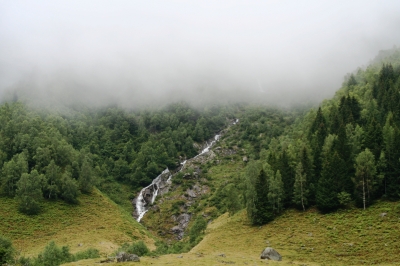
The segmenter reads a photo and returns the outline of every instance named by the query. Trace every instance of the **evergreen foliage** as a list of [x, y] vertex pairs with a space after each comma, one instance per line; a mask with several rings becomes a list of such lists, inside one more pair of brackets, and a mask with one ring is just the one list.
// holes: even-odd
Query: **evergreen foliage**
[[253, 225], [261, 225], [267, 223], [273, 219], [273, 209], [268, 199], [268, 193], [269, 189], [268, 182], [268, 178], [263, 168], [258, 165], [254, 163], [249, 165], [248, 176], [248, 181], [247, 198], [246, 196], [247, 204], [247, 210], [249, 218]]

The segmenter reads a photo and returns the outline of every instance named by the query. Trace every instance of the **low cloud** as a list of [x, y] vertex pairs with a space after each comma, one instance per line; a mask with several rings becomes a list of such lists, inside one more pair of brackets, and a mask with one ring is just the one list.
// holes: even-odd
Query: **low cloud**
[[41, 104], [60, 104], [79, 103], [91, 105], [101, 105], [113, 103], [132, 108], [155, 105], [181, 100], [197, 104], [213, 102], [234, 102], [241, 101], [260, 102], [284, 106], [305, 101], [315, 102], [331, 96], [341, 85], [344, 75], [367, 63], [382, 49], [388, 49], [400, 43], [400, 37], [398, 33], [400, 1], [276, 1], [153, 1], [69, 1], [65, 2], [43, 1], [16, 1], [0, 1], [0, 91], [3, 95], [15, 90], [20, 97]]

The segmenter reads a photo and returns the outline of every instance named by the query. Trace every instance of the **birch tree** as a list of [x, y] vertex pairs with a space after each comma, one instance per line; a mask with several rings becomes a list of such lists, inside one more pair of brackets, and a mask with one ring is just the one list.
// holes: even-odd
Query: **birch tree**
[[361, 191], [362, 195], [363, 207], [365, 211], [366, 208], [366, 202], [370, 200], [370, 197], [378, 182], [378, 178], [376, 174], [376, 166], [374, 156], [372, 152], [367, 148], [356, 157], [356, 162], [355, 167], [356, 171], [354, 181], [357, 191]]
[[308, 198], [308, 190], [306, 186], [306, 174], [304, 173], [302, 163], [298, 163], [296, 167], [295, 179], [293, 195], [293, 202], [298, 206], [302, 205], [301, 206], [304, 212], [305, 208], [305, 207], [308, 203], [307, 196]]

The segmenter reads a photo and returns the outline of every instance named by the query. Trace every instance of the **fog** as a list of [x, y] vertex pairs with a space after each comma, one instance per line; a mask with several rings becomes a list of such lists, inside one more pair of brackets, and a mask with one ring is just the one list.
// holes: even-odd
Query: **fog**
[[113, 103], [132, 108], [156, 105], [181, 100], [194, 104], [245, 101], [259, 102], [284, 106], [305, 101], [317, 102], [332, 95], [341, 85], [346, 74], [366, 65], [381, 49], [388, 49], [400, 44], [398, 28], [400, 24], [400, 1], [207, 1], [102, 1], [98, 0], [88, 1], [0, 1], [0, 94], [7, 98], [15, 90], [19, 98], [42, 104], [61, 104], [78, 103], [90, 105], [100, 105]]

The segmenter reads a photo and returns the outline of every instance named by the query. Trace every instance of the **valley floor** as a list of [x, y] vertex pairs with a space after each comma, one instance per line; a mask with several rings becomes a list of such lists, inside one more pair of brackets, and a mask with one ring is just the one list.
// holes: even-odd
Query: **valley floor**
[[[228, 264], [243, 265], [372, 265], [398, 265], [400, 261], [400, 255], [397, 251], [400, 247], [400, 216], [397, 210], [398, 203], [386, 202], [379, 202], [366, 210], [358, 209], [341, 210], [335, 213], [322, 215], [314, 209], [303, 212], [295, 210], [288, 210], [274, 221], [261, 227], [254, 227], [249, 225], [244, 211], [230, 217], [226, 213], [208, 225], [206, 236], [202, 241], [188, 253], [167, 255], [156, 258], [146, 257], [141, 258], [140, 265], [222, 265]], [[259, 258], [261, 251], [268, 246], [275, 248], [283, 257], [283, 262], [276, 262], [261, 260]], [[94, 265], [99, 259], [78, 262], [69, 265]], [[139, 265], [138, 263], [117, 264], [120, 265]], [[382, 218], [380, 213], [388, 213]]]

